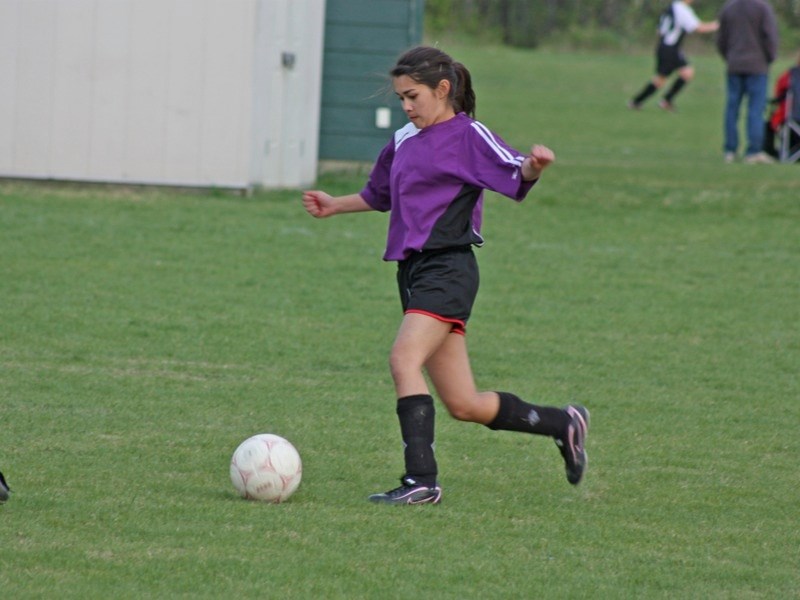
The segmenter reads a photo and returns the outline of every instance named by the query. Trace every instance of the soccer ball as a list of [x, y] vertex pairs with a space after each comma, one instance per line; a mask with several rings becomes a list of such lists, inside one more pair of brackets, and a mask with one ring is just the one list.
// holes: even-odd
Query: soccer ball
[[290, 442], [279, 436], [272, 434], [258, 434], [247, 439], [238, 446], [232, 457], [230, 467], [230, 475], [232, 483], [241, 496], [247, 499], [276, 503], [284, 502], [293, 494], [301, 482], [302, 474], [302, 463], [298, 452]]

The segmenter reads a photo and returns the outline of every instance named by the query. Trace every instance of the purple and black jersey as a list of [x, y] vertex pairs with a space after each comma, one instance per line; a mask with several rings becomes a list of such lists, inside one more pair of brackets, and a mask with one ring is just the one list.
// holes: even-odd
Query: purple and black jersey
[[411, 123], [396, 132], [393, 139], [382, 150], [360, 195], [376, 211], [391, 211], [386, 251], [383, 260], [398, 261], [407, 258], [411, 253], [484, 243], [480, 231], [482, 219], [483, 190], [488, 189], [519, 201], [525, 197], [535, 182], [522, 180], [521, 167], [524, 157], [483, 125], [460, 112], [452, 119], [421, 129]]

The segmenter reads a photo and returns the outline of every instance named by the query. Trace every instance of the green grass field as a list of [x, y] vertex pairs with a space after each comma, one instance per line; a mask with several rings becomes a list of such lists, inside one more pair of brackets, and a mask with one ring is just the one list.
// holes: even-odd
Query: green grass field
[[[366, 495], [393, 487], [403, 468], [387, 355], [400, 315], [392, 265], [381, 262], [387, 215], [362, 213], [318, 222], [303, 213], [297, 191], [262, 192], [250, 197], [96, 186], [0, 182], [0, 465], [15, 493], [0, 509], [0, 588], [5, 598], [409, 598], [800, 598], [800, 402], [800, 166], [724, 165], [721, 159], [722, 64], [714, 57], [696, 57], [697, 78], [679, 99], [680, 113], [628, 112], [624, 103], [650, 76], [652, 57], [542, 52], [460, 46], [448, 49], [472, 69], [478, 93], [478, 118], [520, 149], [536, 141], [553, 147], [559, 158], [524, 204], [489, 195], [481, 260], [482, 288], [468, 335], [477, 381], [483, 389], [507, 389], [544, 405], [582, 401], [592, 410], [588, 473], [579, 488], [568, 485], [553, 442], [452, 421], [440, 407], [436, 443], [445, 497], [440, 507], [388, 508], [367, 504]], [[229, 456], [243, 439], [261, 431], [292, 439], [304, 459], [304, 480], [294, 498], [281, 506], [238, 499], [228, 479]], [[334, 194], [360, 190], [364, 174], [327, 174], [318, 185]]]

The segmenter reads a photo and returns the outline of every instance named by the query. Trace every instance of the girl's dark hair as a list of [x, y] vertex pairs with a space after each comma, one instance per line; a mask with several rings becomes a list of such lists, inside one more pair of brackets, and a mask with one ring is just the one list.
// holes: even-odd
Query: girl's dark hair
[[389, 72], [392, 77], [408, 76], [416, 82], [426, 85], [432, 89], [436, 89], [442, 79], [449, 80], [451, 86], [449, 97], [453, 105], [455, 112], [463, 112], [472, 117], [475, 117], [476, 98], [472, 86], [470, 73], [464, 65], [455, 61], [447, 54], [436, 48], [424, 46], [418, 46], [404, 53], [397, 61], [396, 66]]

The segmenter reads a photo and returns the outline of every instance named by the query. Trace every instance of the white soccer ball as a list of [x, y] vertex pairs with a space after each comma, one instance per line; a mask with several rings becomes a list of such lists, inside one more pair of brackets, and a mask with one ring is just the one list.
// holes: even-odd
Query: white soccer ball
[[298, 452], [290, 442], [279, 436], [272, 434], [258, 434], [247, 439], [240, 444], [232, 456], [230, 467], [230, 475], [232, 483], [241, 496], [247, 499], [278, 503], [285, 501], [293, 494], [301, 482], [302, 474], [302, 463]]

